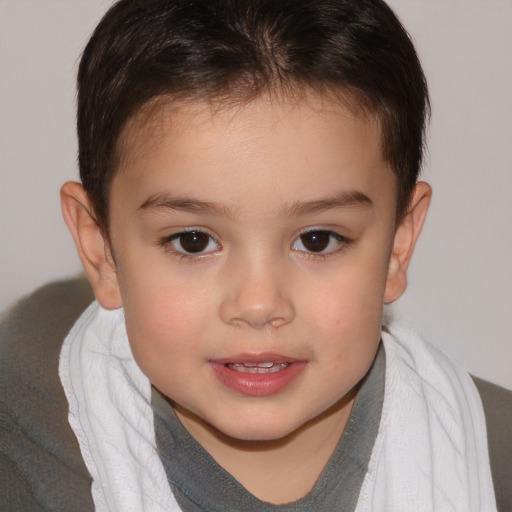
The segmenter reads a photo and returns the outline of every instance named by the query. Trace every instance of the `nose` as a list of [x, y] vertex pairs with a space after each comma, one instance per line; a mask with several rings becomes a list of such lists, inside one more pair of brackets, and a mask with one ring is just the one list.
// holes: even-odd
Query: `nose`
[[227, 324], [239, 327], [247, 326], [256, 329], [260, 329], [268, 327], [277, 328], [290, 323], [296, 315], [293, 302], [285, 285], [286, 277], [275, 266], [269, 265], [261, 265], [251, 268], [246, 267], [237, 269], [233, 272], [230, 272], [229, 285], [221, 302], [219, 312], [222, 321]]

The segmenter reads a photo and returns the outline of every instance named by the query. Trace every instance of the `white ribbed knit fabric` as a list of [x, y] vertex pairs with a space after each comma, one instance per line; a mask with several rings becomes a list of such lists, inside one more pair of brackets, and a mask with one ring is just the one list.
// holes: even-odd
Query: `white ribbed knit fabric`
[[59, 373], [69, 404], [69, 421], [77, 437], [84, 461], [93, 479], [92, 492], [96, 512], [172, 512], [181, 510], [170, 489], [164, 469], [157, 454], [152, 410], [150, 402], [151, 389], [150, 383], [135, 362], [128, 342], [122, 309], [108, 311], [101, 308], [97, 302], [93, 302], [77, 321], [66, 338], [60, 354]]
[[410, 330], [392, 322], [382, 333], [386, 356], [385, 394], [381, 419], [367, 474], [361, 490], [356, 512], [496, 512], [496, 505], [489, 459], [485, 418], [479, 394], [469, 374], [444, 354]]

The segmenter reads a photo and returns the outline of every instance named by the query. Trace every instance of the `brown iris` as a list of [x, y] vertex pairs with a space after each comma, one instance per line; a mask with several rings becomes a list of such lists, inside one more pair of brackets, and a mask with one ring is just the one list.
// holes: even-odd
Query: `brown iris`
[[315, 252], [321, 252], [325, 250], [328, 246], [330, 241], [331, 235], [328, 231], [308, 231], [300, 236], [302, 244], [308, 251]]
[[191, 253], [196, 253], [204, 251], [208, 245], [210, 237], [206, 234], [201, 232], [195, 231], [180, 233], [178, 238], [180, 244], [184, 251]]

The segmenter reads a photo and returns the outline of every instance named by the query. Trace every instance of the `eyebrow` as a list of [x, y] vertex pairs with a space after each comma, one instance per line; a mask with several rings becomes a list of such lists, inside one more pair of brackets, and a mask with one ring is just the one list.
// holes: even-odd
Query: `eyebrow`
[[373, 202], [368, 196], [361, 192], [357, 191], [345, 191], [329, 198], [304, 202], [298, 201], [294, 202], [290, 207], [285, 208], [283, 212], [285, 216], [298, 216], [322, 212], [334, 209], [354, 207], [368, 209], [373, 207]]
[[[153, 195], [143, 202], [138, 209], [143, 211], [154, 210], [166, 210], [183, 211], [198, 214], [211, 214], [219, 216], [223, 216], [231, 219], [235, 217], [237, 212], [218, 203], [187, 197], [176, 197], [163, 193]], [[359, 207], [366, 209], [373, 207], [373, 201], [366, 195], [358, 191], [345, 191], [330, 198], [308, 201], [296, 201], [282, 210], [281, 214], [285, 217], [301, 216], [340, 208]]]
[[208, 214], [221, 215], [230, 218], [234, 217], [234, 212], [228, 208], [215, 202], [205, 201], [197, 199], [184, 197], [177, 197], [171, 196], [165, 193], [150, 196], [137, 210], [167, 210], [182, 211], [199, 214]]

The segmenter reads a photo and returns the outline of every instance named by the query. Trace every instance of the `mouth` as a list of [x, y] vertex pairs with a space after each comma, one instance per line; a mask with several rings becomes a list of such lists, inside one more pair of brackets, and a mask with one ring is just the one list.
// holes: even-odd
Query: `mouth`
[[209, 362], [217, 378], [223, 385], [240, 394], [248, 396], [266, 396], [282, 391], [294, 382], [308, 365], [306, 361], [278, 355], [267, 354], [258, 356], [250, 355], [241, 355], [228, 359], [213, 360]]
[[276, 373], [285, 370], [292, 363], [288, 362], [281, 363], [271, 362], [263, 362], [261, 363], [226, 363], [224, 366], [230, 369], [241, 373], [254, 374], [267, 374]]

